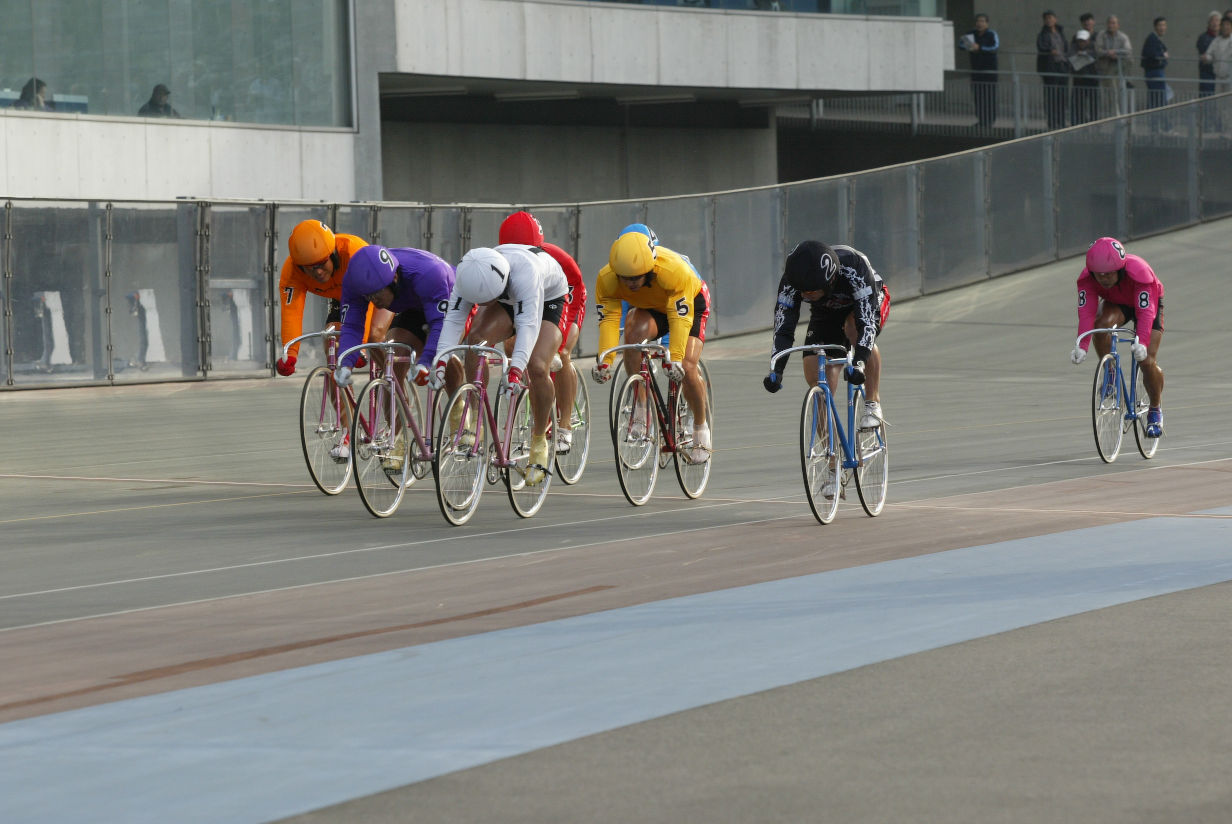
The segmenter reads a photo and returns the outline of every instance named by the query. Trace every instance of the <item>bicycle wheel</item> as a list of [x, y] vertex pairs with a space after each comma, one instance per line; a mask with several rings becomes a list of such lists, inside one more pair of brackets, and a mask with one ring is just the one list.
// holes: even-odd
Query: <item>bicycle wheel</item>
[[[533, 416], [529, 391], [524, 390], [519, 394], [514, 410], [509, 457], [513, 464], [504, 473], [507, 490], [512, 507], [519, 516], [526, 518], [533, 516], [541, 507], [546, 497], [552, 478], [551, 469], [555, 455], [555, 409], [553, 408], [546, 439], [548, 451], [543, 464], [532, 467], [530, 457], [533, 433]], [[534, 471], [539, 475], [538, 481], [532, 483], [527, 474]]]
[[[802, 408], [800, 437], [801, 463], [806, 496], [812, 512], [820, 523], [827, 524], [833, 520], [837, 512], [839, 499], [840, 463], [835, 435], [836, 429], [833, 413], [820, 386], [814, 386], [807, 392]], [[829, 485], [830, 498], [824, 497]]]
[[[879, 515], [884, 507], [888, 486], [888, 449], [884, 422], [872, 429], [858, 428], [856, 435], [856, 445], [858, 465], [855, 470], [856, 487], [862, 505], [867, 514], [872, 517]], [[863, 392], [858, 397], [855, 420], [857, 426], [863, 415]]]
[[310, 372], [305, 381], [300, 402], [300, 428], [302, 451], [311, 477], [318, 488], [327, 495], [336, 495], [346, 487], [353, 472], [348, 450], [347, 457], [336, 458], [329, 454], [343, 443], [349, 434], [340, 412], [348, 402], [344, 393], [340, 393], [329, 367], [319, 366]]
[[[430, 447], [431, 437], [430, 424], [424, 413], [424, 403], [423, 396], [427, 391], [418, 386], [411, 380], [403, 382], [409, 404], [410, 415], [420, 435]], [[424, 457], [411, 434], [408, 430], [407, 435], [411, 455], [410, 472], [406, 478], [406, 486], [410, 487], [418, 480], [424, 478], [431, 470], [431, 453]]]
[[[693, 409], [688, 404], [684, 392], [678, 389], [675, 393], [675, 400], [672, 421], [675, 433], [675, 449], [672, 455], [679, 484], [686, 496], [694, 499], [700, 497], [707, 485], [713, 462], [713, 454], [706, 454], [694, 445], [692, 436], [695, 424]], [[711, 438], [712, 448], [714, 435], [713, 421], [710, 419]], [[705, 372], [701, 372], [705, 381]]]
[[1141, 369], [1135, 369], [1135, 403], [1134, 434], [1138, 450], [1145, 460], [1152, 458], [1158, 447], [1160, 438], [1149, 438], [1146, 434], [1147, 414], [1149, 407], [1149, 399], [1146, 393]]
[[570, 485], [577, 483], [583, 474], [587, 461], [590, 442], [590, 401], [588, 389], [581, 373], [576, 364], [571, 364], [575, 375], [577, 392], [570, 410], [569, 432], [571, 432], [569, 448], [564, 450], [558, 449], [555, 454], [555, 465], [558, 476], [563, 483]]
[[476, 510], [483, 488], [483, 478], [488, 461], [489, 447], [479, 391], [473, 384], [464, 384], [455, 392], [446, 405], [442, 419], [433, 461], [433, 471], [436, 484], [438, 504], [443, 515], [451, 524], [461, 525], [467, 522]]
[[411, 442], [405, 431], [407, 424], [404, 412], [389, 383], [384, 378], [368, 382], [357, 400], [357, 408], [363, 412], [363, 417], [355, 415], [351, 438], [356, 483], [360, 496], [369, 512], [377, 517], [387, 517], [395, 512], [405, 492], [405, 470], [409, 462]]
[[658, 419], [652, 398], [642, 376], [637, 374], [626, 378], [617, 397], [616, 424], [613, 429], [613, 440], [619, 481], [623, 493], [631, 504], [640, 506], [648, 500], [653, 492], [659, 469], [657, 457], [660, 442]]
[[616, 425], [618, 392], [623, 386], [626, 376], [622, 356], [618, 356], [610, 368], [612, 376], [609, 381], [609, 429], [614, 431]]
[[1124, 420], [1120, 384], [1120, 374], [1115, 365], [1115, 360], [1112, 354], [1107, 354], [1099, 362], [1094, 375], [1092, 395], [1092, 417], [1094, 434], [1098, 452], [1105, 463], [1112, 463], [1119, 453], [1124, 433], [1123, 420]]

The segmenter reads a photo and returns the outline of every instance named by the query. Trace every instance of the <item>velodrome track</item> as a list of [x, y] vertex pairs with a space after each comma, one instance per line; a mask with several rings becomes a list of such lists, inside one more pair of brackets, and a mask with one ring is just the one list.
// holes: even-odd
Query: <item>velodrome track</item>
[[[1232, 820], [1232, 697], [1228, 629], [1232, 606], [1232, 383], [1226, 315], [1232, 220], [1131, 243], [1165, 280], [1166, 437], [1155, 459], [1143, 462], [1129, 440], [1113, 466], [1096, 457], [1088, 414], [1092, 365], [1070, 366], [1077, 259], [895, 306], [883, 336], [885, 414], [892, 424], [890, 500], [881, 518], [866, 518], [853, 492], [832, 525], [818, 526], [802, 499], [796, 441], [803, 382], [793, 360], [786, 389], [773, 397], [761, 390], [769, 334], [708, 343], [718, 411], [716, 469], [702, 501], [684, 500], [668, 468], [650, 505], [633, 509], [621, 497], [605, 434], [597, 432], [583, 483], [556, 490], [535, 519], [518, 520], [499, 486], [489, 488], [474, 520], [463, 529], [445, 525], [428, 484], [412, 489], [393, 519], [370, 518], [353, 491], [326, 499], [307, 481], [295, 429], [300, 378], [16, 393], [0, 396], [5, 448], [0, 501], [0, 821], [267, 821], [300, 814], [308, 821], [1123, 821]], [[606, 413], [606, 388], [591, 387], [597, 420]]]

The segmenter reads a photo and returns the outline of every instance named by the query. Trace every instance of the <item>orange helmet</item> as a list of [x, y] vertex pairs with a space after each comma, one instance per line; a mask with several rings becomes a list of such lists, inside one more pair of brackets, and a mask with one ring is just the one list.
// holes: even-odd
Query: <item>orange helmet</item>
[[296, 225], [289, 238], [289, 249], [292, 262], [299, 267], [318, 263], [329, 257], [336, 251], [335, 236], [331, 229], [319, 220], [305, 220]]
[[500, 226], [498, 238], [500, 244], [512, 243], [533, 246], [541, 246], [545, 240], [541, 224], [533, 215], [523, 210], [512, 214], [505, 219]]

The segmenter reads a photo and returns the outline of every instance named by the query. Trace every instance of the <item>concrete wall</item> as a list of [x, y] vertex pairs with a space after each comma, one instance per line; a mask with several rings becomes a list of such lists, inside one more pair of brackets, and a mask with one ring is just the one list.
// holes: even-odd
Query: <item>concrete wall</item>
[[353, 162], [355, 135], [351, 130], [276, 128], [204, 121], [152, 121], [146, 118], [113, 118], [0, 110], [0, 196], [17, 198], [32, 197], [102, 199], [171, 199], [175, 197], [351, 200], [356, 197]]
[[412, 123], [386, 122], [382, 130], [385, 199], [428, 202], [553, 203], [623, 197], [649, 197], [773, 184], [777, 182], [775, 129], [635, 129], [628, 132], [627, 144], [622, 130], [606, 128]]
[[952, 26], [939, 19], [764, 13], [581, 2], [486, 0], [396, 0], [397, 71], [405, 73], [543, 81], [785, 90], [930, 91], [942, 89], [942, 70], [953, 67], [955, 52]]

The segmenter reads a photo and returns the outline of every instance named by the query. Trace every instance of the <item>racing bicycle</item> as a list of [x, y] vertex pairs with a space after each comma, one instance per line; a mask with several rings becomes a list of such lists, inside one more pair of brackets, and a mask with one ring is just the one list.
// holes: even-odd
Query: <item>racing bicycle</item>
[[302, 451], [311, 477], [317, 487], [327, 495], [338, 495], [347, 485], [352, 475], [352, 465], [349, 456], [337, 456], [340, 449], [348, 448], [351, 411], [355, 409], [356, 400], [351, 387], [339, 387], [334, 379], [340, 330], [328, 329], [299, 336], [283, 345], [283, 359], [287, 358], [292, 345], [312, 339], [322, 338], [327, 361], [309, 372], [304, 382], [300, 402], [300, 430]]
[[1095, 373], [1092, 391], [1092, 423], [1098, 453], [1104, 462], [1111, 463], [1117, 459], [1125, 432], [1133, 428], [1138, 450], [1144, 459], [1150, 459], [1156, 453], [1160, 438], [1147, 437], [1146, 430], [1149, 401], [1143, 382], [1142, 371], [1138, 362], [1131, 357], [1130, 378], [1126, 382], [1119, 349], [1122, 344], [1130, 346], [1138, 340], [1133, 330], [1113, 326], [1108, 328], [1094, 329], [1079, 336], [1076, 341], [1076, 348], [1088, 336], [1108, 332], [1111, 342], [1110, 351], [1100, 359]]

